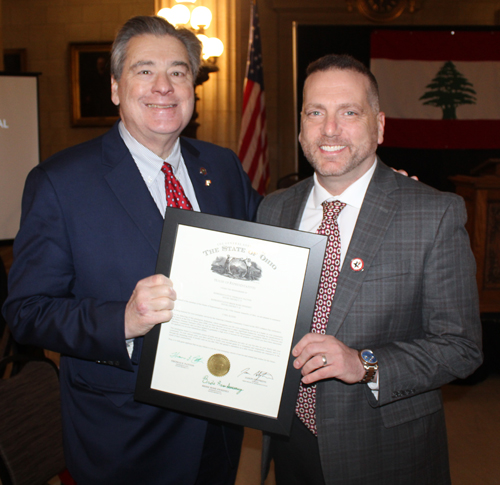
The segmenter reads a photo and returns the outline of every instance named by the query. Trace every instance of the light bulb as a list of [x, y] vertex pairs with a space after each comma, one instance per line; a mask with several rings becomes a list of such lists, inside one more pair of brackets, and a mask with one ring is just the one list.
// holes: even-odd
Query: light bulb
[[181, 4], [177, 4], [171, 8], [171, 12], [170, 13], [172, 20], [166, 19], [171, 23], [175, 25], [183, 25], [188, 23], [190, 18], [190, 12], [187, 6]]
[[202, 44], [202, 57], [203, 59], [207, 59], [208, 58], [205, 53], [207, 48], [209, 38], [206, 35], [202, 34], [198, 34], [195, 36], [199, 39]]
[[207, 45], [205, 51], [205, 52], [208, 56], [209, 57], [220, 57], [222, 54], [224, 50], [224, 46], [223, 42], [219, 39], [215, 37], [214, 37], [207, 39]]
[[202, 44], [202, 51], [203, 53], [205, 49], [207, 44], [208, 38], [206, 35], [202, 34], [197, 34], [196, 36], [200, 41]]
[[205, 29], [209, 28], [212, 18], [212, 14], [210, 10], [206, 7], [202, 6], [198, 6], [192, 11], [191, 16], [191, 25], [193, 29], [198, 30], [201, 26]]
[[157, 16], [161, 17], [165, 19], [170, 22], [169, 18], [171, 17], [171, 9], [169, 8], [162, 8], [157, 12]]

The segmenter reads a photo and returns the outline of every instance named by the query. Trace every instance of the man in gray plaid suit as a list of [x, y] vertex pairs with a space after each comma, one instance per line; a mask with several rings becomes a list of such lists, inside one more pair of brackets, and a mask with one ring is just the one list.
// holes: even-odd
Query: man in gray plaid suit
[[338, 200], [346, 204], [338, 217], [341, 251], [341, 268], [325, 334], [312, 332], [304, 336], [292, 351], [297, 369], [301, 369], [303, 386], [316, 384], [315, 410], [309, 417], [318, 432], [314, 434], [297, 417], [289, 439], [264, 436], [264, 462], [273, 456], [278, 485], [355, 484], [385, 485], [400, 484], [437, 485], [450, 483], [446, 432], [440, 386], [470, 374], [482, 363], [481, 335], [474, 261], [465, 227], [466, 213], [463, 200], [456, 195], [439, 192], [419, 182], [395, 173], [376, 157], [376, 148], [383, 140], [385, 117], [379, 110], [378, 89], [375, 78], [365, 66], [349, 56], [328, 55], [308, 66], [301, 117], [300, 143], [307, 158], [315, 170], [315, 175], [286, 190], [271, 194], [260, 204], [258, 222], [315, 232], [323, 218], [322, 203], [326, 200]]

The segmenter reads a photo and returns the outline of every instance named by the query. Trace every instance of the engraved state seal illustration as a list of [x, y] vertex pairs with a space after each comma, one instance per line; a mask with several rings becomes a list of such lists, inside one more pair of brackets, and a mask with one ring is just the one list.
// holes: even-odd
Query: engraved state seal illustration
[[252, 281], [259, 280], [262, 275], [262, 270], [258, 265], [249, 258], [237, 258], [227, 255], [224, 259], [223, 255], [218, 257], [212, 262], [211, 270], [214, 272], [226, 277], [242, 280]]

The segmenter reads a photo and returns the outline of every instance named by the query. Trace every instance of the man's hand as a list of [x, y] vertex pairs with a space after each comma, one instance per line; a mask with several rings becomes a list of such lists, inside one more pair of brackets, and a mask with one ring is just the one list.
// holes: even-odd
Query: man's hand
[[[409, 176], [409, 175], [405, 170], [401, 169], [397, 170], [397, 169], [391, 167], [392, 169], [392, 170], [405, 176]], [[411, 178], [418, 181], [419, 180], [417, 176], [412, 176], [409, 178]]]
[[125, 314], [125, 338], [128, 339], [142, 336], [149, 332], [156, 324], [169, 321], [172, 317], [172, 312], [176, 298], [176, 294], [172, 287], [173, 285], [170, 279], [163, 275], [158, 274], [146, 278], [138, 282], [126, 307]]
[[[347, 383], [355, 383], [360, 381], [365, 376], [365, 370], [358, 356], [358, 351], [350, 348], [334, 337], [315, 333], [307, 333], [292, 350], [292, 355], [296, 358], [293, 366], [297, 369], [302, 369], [302, 383], [309, 384], [328, 378], [336, 378]], [[324, 365], [323, 356], [328, 364]]]

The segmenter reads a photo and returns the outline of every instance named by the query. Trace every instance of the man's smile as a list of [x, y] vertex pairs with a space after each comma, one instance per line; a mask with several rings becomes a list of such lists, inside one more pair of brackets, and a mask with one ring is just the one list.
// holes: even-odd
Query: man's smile
[[165, 109], [172, 108], [173, 108], [177, 106], [176, 104], [165, 105], [153, 104], [149, 103], [145, 105], [149, 108]]
[[320, 148], [321, 150], [329, 152], [334, 152], [339, 151], [347, 147], [344, 145], [337, 145], [333, 146], [327, 145], [321, 145]]

